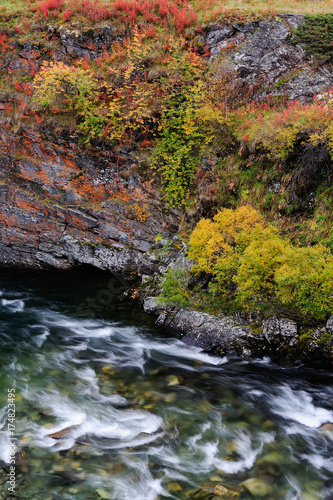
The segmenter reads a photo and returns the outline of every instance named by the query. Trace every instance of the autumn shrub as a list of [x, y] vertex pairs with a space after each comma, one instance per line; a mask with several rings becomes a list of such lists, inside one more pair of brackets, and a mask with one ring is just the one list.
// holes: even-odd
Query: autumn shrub
[[223, 296], [235, 301], [246, 309], [268, 306], [275, 308], [293, 309], [305, 317], [323, 320], [333, 312], [333, 257], [328, 249], [320, 245], [316, 246], [299, 248], [293, 245], [271, 225], [266, 224], [261, 215], [249, 206], [243, 206], [236, 210], [222, 209], [212, 220], [202, 219], [193, 231], [189, 241], [189, 257], [194, 261], [193, 272], [198, 273], [204, 272], [213, 276], [211, 291], [217, 298]]
[[243, 251], [249, 243], [254, 229], [261, 231], [266, 227], [263, 218], [249, 205], [240, 207], [237, 211], [230, 209], [223, 209], [216, 214], [213, 220], [203, 219], [199, 222], [193, 231], [189, 241], [189, 257], [195, 262], [194, 269], [197, 272], [205, 271], [204, 272], [213, 274], [216, 279], [216, 284], [215, 289], [219, 293], [226, 289], [231, 289], [235, 288], [235, 284], [234, 280], [239, 266], [239, 260]]
[[76, 112], [78, 116], [78, 128], [85, 143], [96, 137], [118, 142], [130, 141], [134, 132], [145, 126], [144, 120], [150, 116], [153, 110], [151, 104], [153, 87], [147, 81], [143, 72], [144, 66], [143, 61], [147, 54], [148, 48], [142, 45], [140, 33], [136, 30], [132, 41], [127, 46], [127, 52], [126, 65], [110, 68], [108, 81], [102, 80], [95, 76], [87, 61], [82, 60], [73, 66], [68, 66], [61, 62], [44, 63], [34, 81], [34, 89], [33, 102], [37, 108], [51, 113], [61, 113]]
[[271, 225], [265, 228], [255, 228], [251, 233], [250, 242], [243, 251], [238, 262], [237, 274], [234, 279], [237, 286], [237, 296], [241, 303], [245, 304], [270, 303], [276, 300], [276, 288], [275, 273], [280, 267], [283, 260], [285, 251], [287, 247], [287, 243]]
[[100, 84], [89, 70], [79, 67], [70, 67], [61, 62], [44, 62], [39, 72], [34, 79], [34, 86], [33, 103], [37, 109], [47, 110], [53, 113], [66, 112], [74, 112], [79, 114], [80, 120], [79, 129], [87, 134], [87, 140], [100, 134], [103, 123], [103, 119], [97, 111], [98, 105], [98, 97]]
[[166, 199], [168, 203], [180, 206], [185, 204], [190, 194], [191, 186], [197, 170], [205, 145], [205, 138], [195, 120], [195, 113], [197, 105], [195, 97], [195, 87], [186, 95], [176, 92], [165, 102], [169, 107], [164, 112], [161, 119], [159, 129], [161, 136], [157, 143], [154, 153], [153, 165], [160, 172], [162, 179], [162, 185], [165, 191]]
[[328, 141], [328, 147], [333, 158], [333, 126], [332, 122], [333, 110], [328, 104], [323, 105], [317, 99], [311, 104], [305, 104], [295, 101], [289, 103], [287, 107], [283, 109], [275, 109], [268, 106], [252, 104], [233, 114], [229, 121], [230, 126], [239, 140], [244, 140], [244, 135], [249, 143], [254, 143], [258, 146], [260, 146], [275, 158], [282, 160], [286, 160], [295, 150], [296, 146], [301, 142], [304, 144], [309, 143], [314, 145]]
[[188, 201], [201, 158], [207, 145], [211, 139], [210, 133], [205, 122], [205, 117], [202, 112], [202, 105], [203, 83], [201, 79], [203, 71], [201, 59], [197, 54], [182, 51], [177, 46], [177, 41], [170, 38], [168, 43], [174, 45], [169, 51], [169, 57], [165, 67], [168, 73], [168, 77], [161, 80], [160, 85], [163, 97], [161, 105], [161, 117], [158, 130], [159, 136], [154, 152], [152, 165], [161, 176], [166, 199], [169, 204], [180, 206], [185, 205]]
[[325, 319], [327, 315], [333, 313], [333, 257], [329, 250], [321, 245], [311, 247], [297, 248], [290, 246], [286, 248], [281, 265], [275, 272], [276, 292], [277, 297], [285, 306], [296, 308], [306, 315], [321, 319]]
[[189, 278], [189, 273], [179, 267], [175, 267], [175, 268], [168, 271], [165, 276], [163, 282], [163, 287], [161, 299], [161, 302], [168, 302], [179, 307], [185, 307], [190, 304], [191, 294], [187, 287]]

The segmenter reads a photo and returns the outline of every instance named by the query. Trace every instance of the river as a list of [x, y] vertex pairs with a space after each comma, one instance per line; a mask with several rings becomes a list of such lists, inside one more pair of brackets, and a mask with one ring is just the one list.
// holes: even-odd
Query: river
[[[42, 500], [75, 499], [154, 500], [199, 498], [205, 500], [222, 498], [308, 500], [333, 499], [333, 374], [303, 367], [291, 368], [275, 366], [269, 359], [249, 361], [213, 357], [157, 330], [152, 320], [135, 308], [110, 302], [94, 315], [87, 316], [85, 307], [110, 286], [106, 274], [85, 270], [67, 273], [7, 272], [0, 272], [0, 372], [1, 376], [0, 407], [0, 497]], [[11, 497], [8, 472], [14, 443], [18, 443], [12, 473], [15, 487]]]

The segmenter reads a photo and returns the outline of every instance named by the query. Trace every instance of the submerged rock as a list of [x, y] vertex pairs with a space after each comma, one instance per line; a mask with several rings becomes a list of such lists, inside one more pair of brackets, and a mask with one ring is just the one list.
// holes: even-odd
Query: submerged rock
[[270, 485], [264, 481], [258, 478], [251, 478], [242, 482], [241, 485], [245, 490], [249, 492], [251, 496], [255, 498], [259, 498], [264, 497], [272, 493], [272, 489], [271, 485]]
[[73, 425], [64, 429], [63, 430], [48, 434], [45, 436], [55, 439], [61, 439], [71, 434], [73, 430], [77, 429], [78, 427], [77, 425]]
[[226, 498], [224, 499], [231, 498], [237, 498], [240, 496], [240, 492], [234, 488], [228, 487], [222, 484], [217, 484], [214, 489], [214, 493], [217, 497]]
[[327, 424], [323, 424], [320, 428], [319, 426], [319, 430], [323, 436], [327, 437], [328, 439], [333, 440], [333, 423], [325, 423]]

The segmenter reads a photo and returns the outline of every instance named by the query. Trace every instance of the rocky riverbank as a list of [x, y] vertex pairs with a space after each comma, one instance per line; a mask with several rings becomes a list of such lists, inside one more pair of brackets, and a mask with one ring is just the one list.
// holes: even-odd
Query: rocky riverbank
[[279, 317], [274, 315], [266, 319], [258, 313], [226, 316], [222, 314], [217, 315], [160, 305], [154, 297], [146, 297], [143, 307], [146, 313], [155, 315], [157, 325], [179, 335], [186, 344], [200, 347], [206, 351], [221, 355], [236, 356], [244, 359], [269, 357], [282, 364], [293, 364], [303, 363], [320, 367], [333, 368], [333, 344], [331, 336], [333, 332], [333, 316], [328, 320], [325, 326], [314, 328], [307, 328], [305, 334], [303, 326], [287, 317]]

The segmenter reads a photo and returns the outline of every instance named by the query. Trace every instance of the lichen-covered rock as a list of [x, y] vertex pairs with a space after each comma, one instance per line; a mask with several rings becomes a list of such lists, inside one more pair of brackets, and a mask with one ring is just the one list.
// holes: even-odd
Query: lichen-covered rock
[[220, 483], [215, 486], [214, 491], [215, 496], [226, 499], [234, 499], [239, 497], [240, 495], [240, 491], [236, 490], [235, 488], [231, 488], [226, 486], [221, 483]]
[[165, 310], [159, 314], [156, 324], [165, 328], [179, 333], [186, 344], [198, 346], [205, 350], [210, 351], [218, 349], [219, 354], [231, 353], [239, 355], [245, 358], [250, 358], [253, 354], [253, 348], [255, 353], [259, 352], [262, 341], [261, 336], [253, 334], [250, 328], [238, 325], [232, 317], [216, 316], [206, 313], [181, 309], [175, 313]]
[[[78, 27], [69, 29], [64, 28], [60, 28], [59, 32], [59, 36], [61, 40], [62, 47], [62, 51], [64, 54], [68, 53], [73, 58], [84, 58], [93, 59], [102, 54], [104, 50], [110, 49], [114, 40], [122, 40], [115, 36], [116, 29], [110, 26], [105, 26], [100, 28], [86, 30], [82, 30]], [[53, 30], [53, 33], [58, 33], [57, 30]]]
[[327, 330], [329, 334], [333, 335], [333, 315], [331, 315], [331, 316], [328, 320], [326, 324], [326, 330]]
[[278, 318], [277, 316], [273, 316], [263, 322], [262, 326], [263, 330], [263, 334], [267, 340], [271, 344], [277, 344], [281, 343], [281, 340], [288, 341], [292, 341], [293, 338], [297, 337], [298, 333], [298, 328], [296, 322], [286, 318]]
[[261, 498], [266, 496], [272, 493], [272, 489], [271, 485], [259, 478], [251, 478], [242, 482], [241, 485], [247, 492], [249, 492], [252, 497], [257, 498]]
[[310, 102], [314, 95], [330, 88], [333, 83], [333, 76], [327, 68], [318, 68], [313, 65], [300, 45], [295, 46], [290, 43], [292, 35], [292, 28], [296, 28], [305, 21], [303, 16], [291, 14], [282, 14], [271, 20], [253, 21], [246, 23], [239, 23], [211, 26], [206, 39], [211, 51], [211, 62], [223, 53], [224, 61], [228, 61], [233, 67], [241, 79], [249, 84], [253, 89], [257, 88], [263, 96], [268, 94], [273, 95], [285, 94], [292, 100], [298, 99], [305, 102]]
[[131, 172], [131, 166], [136, 160], [132, 157], [96, 150], [94, 155], [80, 150], [74, 143], [54, 143], [43, 138], [39, 134], [25, 131], [15, 136], [5, 131], [0, 136], [0, 265], [18, 267], [67, 269], [84, 263], [132, 279], [136, 276], [150, 275], [159, 270], [156, 262], [145, 255], [155, 244], [155, 239], [158, 234], [168, 238], [173, 233], [166, 227], [177, 228], [177, 220], [174, 215], [166, 213], [162, 215], [153, 192], [140, 176]]

